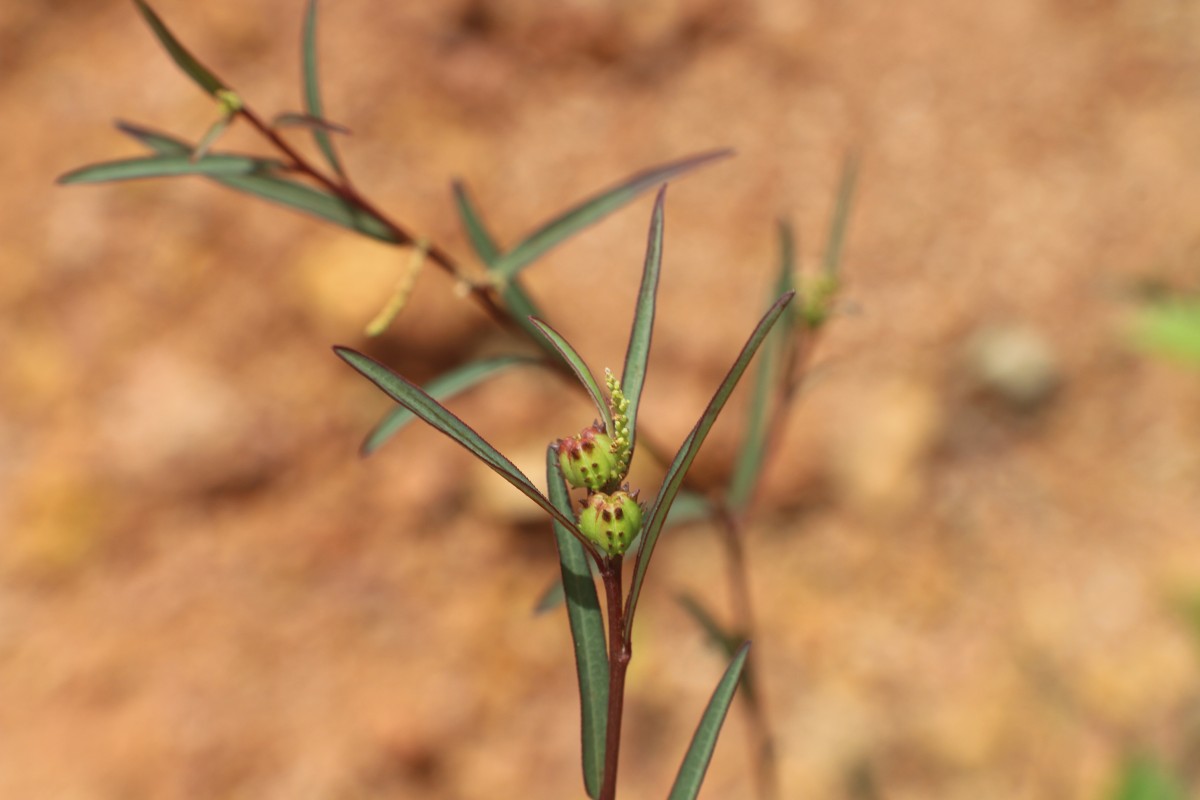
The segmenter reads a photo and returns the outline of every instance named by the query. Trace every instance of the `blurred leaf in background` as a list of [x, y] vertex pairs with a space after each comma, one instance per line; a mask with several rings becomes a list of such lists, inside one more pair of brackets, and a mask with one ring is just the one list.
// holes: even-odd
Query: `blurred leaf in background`
[[1172, 297], [1145, 305], [1135, 318], [1130, 335], [1134, 343], [1143, 350], [1189, 364], [1200, 368], [1200, 298]]
[[1110, 796], [1114, 800], [1184, 800], [1185, 794], [1174, 776], [1156, 760], [1146, 755], [1134, 755], [1127, 760], [1122, 772], [1116, 789]]

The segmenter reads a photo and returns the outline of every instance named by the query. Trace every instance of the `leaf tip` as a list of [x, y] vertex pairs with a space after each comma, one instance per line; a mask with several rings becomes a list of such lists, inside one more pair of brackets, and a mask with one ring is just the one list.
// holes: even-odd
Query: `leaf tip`
[[370, 436], [364, 439], [357, 450], [357, 454], [360, 459], [365, 459], [372, 455], [376, 451], [377, 447], [372, 440]]

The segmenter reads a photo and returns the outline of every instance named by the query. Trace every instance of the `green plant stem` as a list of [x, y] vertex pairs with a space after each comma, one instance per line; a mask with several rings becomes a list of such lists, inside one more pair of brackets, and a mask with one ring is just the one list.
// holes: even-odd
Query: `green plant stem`
[[[759, 656], [757, 652], [747, 657], [743, 672], [741, 701], [747, 717], [747, 733], [754, 771], [756, 795], [760, 800], [777, 800], [780, 792], [774, 738], [764, 702], [758, 666]], [[758, 640], [744, 541], [744, 526], [746, 513], [736, 514], [723, 502], [715, 503], [719, 533], [725, 552], [734, 627], [741, 639]], [[791, 346], [794, 351], [787, 355], [782, 391], [771, 412], [763, 457], [764, 466], [778, 449], [778, 444], [791, 404], [801, 387], [820, 336], [820, 330], [801, 333]], [[745, 508], [752, 508], [754, 496], [762, 484], [759, 480]]]
[[[761, 800], [776, 800], [779, 796], [778, 771], [773, 737], [769, 720], [762, 699], [757, 656], [749, 656], [745, 664], [742, 676], [742, 705], [747, 717], [748, 742], [750, 747], [756, 795]], [[736, 633], [739, 640], [752, 640], [756, 632], [756, 623], [751, 596], [741, 523], [727, 508], [721, 507], [719, 514], [720, 538], [725, 549]]]
[[631, 656], [630, 642], [625, 634], [624, 606], [622, 584], [622, 557], [618, 555], [600, 560], [600, 572], [605, 589], [609, 630], [609, 684], [604, 773], [599, 800], [615, 800], [626, 672]]

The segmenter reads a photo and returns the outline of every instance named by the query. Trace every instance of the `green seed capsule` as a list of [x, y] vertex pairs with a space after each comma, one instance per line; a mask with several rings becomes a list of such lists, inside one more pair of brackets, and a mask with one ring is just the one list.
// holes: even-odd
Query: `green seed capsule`
[[635, 496], [623, 491], [618, 491], [610, 495], [596, 492], [590, 496], [580, 514], [579, 527], [588, 539], [610, 556], [623, 554], [641, 529], [642, 509]]
[[599, 425], [593, 425], [574, 437], [558, 440], [555, 446], [563, 476], [572, 487], [598, 491], [622, 478], [619, 459], [613, 452], [613, 441]]

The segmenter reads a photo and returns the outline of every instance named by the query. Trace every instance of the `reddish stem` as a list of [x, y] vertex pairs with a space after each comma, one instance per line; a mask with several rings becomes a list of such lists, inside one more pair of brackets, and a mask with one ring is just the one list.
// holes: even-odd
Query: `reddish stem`
[[[740, 696], [748, 721], [748, 737], [757, 796], [761, 800], [774, 800], [779, 797], [778, 773], [771, 727], [762, 699], [757, 656], [748, 656], [744, 666], [742, 680], [743, 690]], [[725, 549], [737, 639], [748, 641], [755, 638], [756, 630], [743, 537], [740, 522], [727, 508], [722, 508], [719, 515], [721, 539]]]
[[600, 560], [600, 572], [605, 588], [609, 628], [609, 684], [604, 773], [599, 800], [615, 800], [624, 698], [625, 676], [631, 656], [630, 642], [625, 635], [622, 581], [622, 555]]
[[[744, 665], [742, 703], [748, 718], [748, 734], [754, 769], [757, 797], [761, 800], [774, 800], [779, 797], [778, 769], [770, 723], [763, 703], [757, 656], [750, 655]], [[746, 512], [735, 513], [724, 503], [718, 503], [718, 522], [722, 542], [725, 548], [735, 628], [740, 638], [748, 640], [758, 638], [751, 594], [743, 531]], [[795, 345], [798, 351], [789, 354], [778, 401], [772, 409], [767, 428], [761, 467], [765, 467], [777, 449], [790, 406], [801, 386], [819, 339], [819, 330], [802, 332]], [[758, 481], [744, 508], [750, 508], [762, 481]]]
[[[243, 106], [238, 113], [244, 118], [281, 153], [291, 161], [294, 169], [315, 181], [351, 206], [373, 217], [386, 227], [398, 245], [414, 245], [418, 238], [394, 221], [356, 190], [347, 178], [343, 176], [338, 180], [333, 179], [314, 166], [248, 106]], [[470, 288], [471, 295], [496, 322], [509, 329], [516, 327], [514, 321], [496, 301], [490, 288], [472, 282], [465, 276], [452, 256], [438, 245], [430, 243], [425, 248], [428, 258], [453, 277]]]

